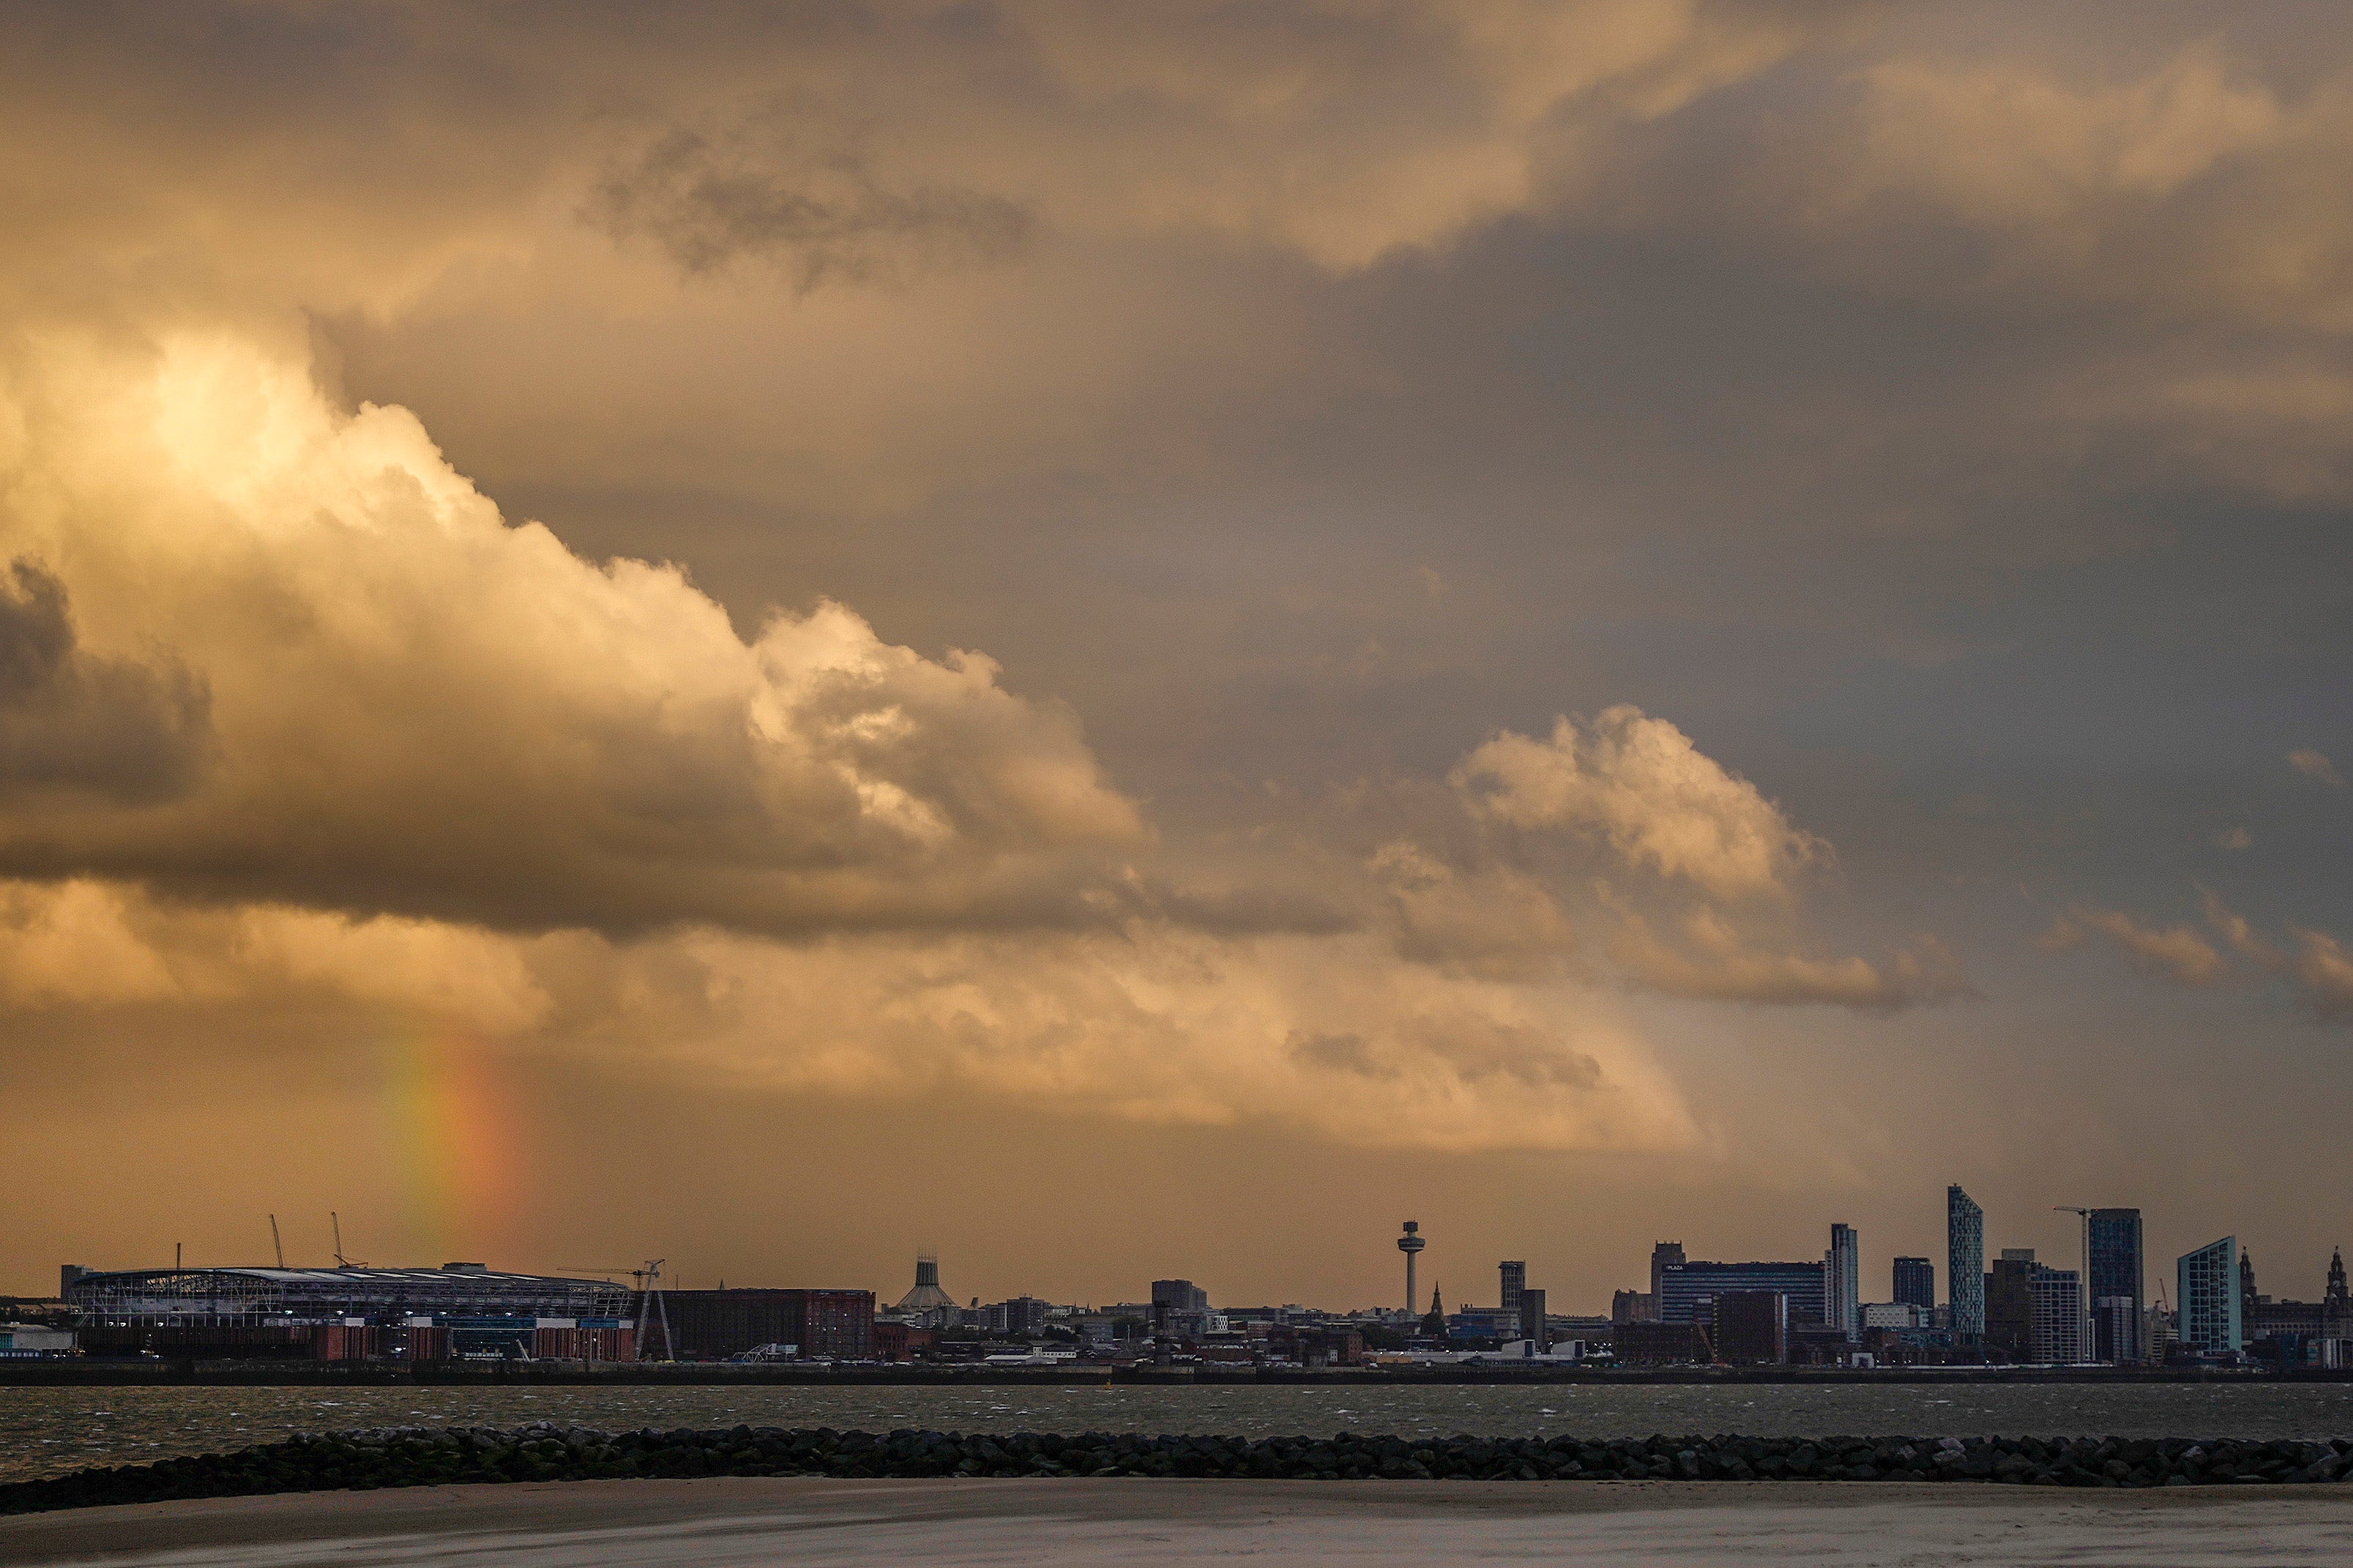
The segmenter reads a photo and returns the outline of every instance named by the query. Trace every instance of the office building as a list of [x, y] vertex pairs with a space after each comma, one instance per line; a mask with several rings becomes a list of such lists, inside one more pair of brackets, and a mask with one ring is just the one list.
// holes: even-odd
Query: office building
[[1613, 1324], [1638, 1322], [1655, 1322], [1657, 1319], [1656, 1297], [1642, 1291], [1618, 1290], [1614, 1292], [1610, 1317]]
[[1860, 1331], [1859, 1240], [1854, 1228], [1843, 1224], [1832, 1224], [1830, 1247], [1824, 1256], [1825, 1325], [1840, 1329], [1851, 1340]]
[[1907, 1331], [1929, 1328], [1933, 1309], [1924, 1309], [1911, 1302], [1898, 1301], [1887, 1303], [1867, 1303], [1861, 1308], [1862, 1330], [1890, 1330]]
[[2031, 1358], [2034, 1314], [2032, 1279], [2037, 1264], [2032, 1248], [2006, 1248], [1984, 1279], [1982, 1343], [2022, 1362]]
[[1936, 1307], [1934, 1267], [1930, 1258], [1916, 1257], [1898, 1257], [1893, 1260], [1893, 1299], [1894, 1302], [1916, 1307], [1925, 1314], [1933, 1312]]
[[2178, 1342], [2201, 1353], [2213, 1354], [2240, 1352], [2244, 1344], [2238, 1244], [2233, 1235], [2181, 1256], [2177, 1262]]
[[1524, 1261], [1505, 1260], [1499, 1264], [1501, 1291], [1498, 1304], [1505, 1310], [1516, 1313], [1522, 1291], [1525, 1284], [1525, 1265]]
[[[2122, 1364], [2142, 1359], [2138, 1331], [2145, 1297], [2142, 1215], [2137, 1208], [2096, 1208], [2085, 1217], [2089, 1276], [2084, 1288], [2094, 1306], [2094, 1343], [2089, 1359]], [[2106, 1304], [2121, 1300], [2130, 1302], [2129, 1311], [2123, 1314]]]
[[1983, 1211], [1958, 1184], [1947, 1187], [1948, 1233], [1947, 1285], [1950, 1310], [1950, 1328], [1957, 1343], [1968, 1345], [1981, 1342], [1986, 1330]]
[[1714, 1321], [1715, 1298], [1727, 1291], [1778, 1291], [1788, 1299], [1788, 1321], [1793, 1325], [1821, 1325], [1825, 1321], [1824, 1265], [1818, 1262], [1723, 1262], [1693, 1261], [1666, 1264], [1659, 1269], [1659, 1321], [1669, 1324], [1709, 1323]]
[[2028, 1358], [2037, 1364], [2063, 1365], [2076, 1364], [2087, 1359], [2084, 1341], [2085, 1320], [2081, 1272], [2058, 1269], [2037, 1264], [2031, 1269], [2029, 1280], [2031, 1306], [2031, 1323], [2028, 1347]]
[[1788, 1297], [1777, 1291], [1726, 1291], [1716, 1299], [1714, 1344], [1718, 1358], [1732, 1364], [1783, 1364], [1788, 1360]]
[[1151, 1300], [1153, 1306], [1180, 1313], [1199, 1314], [1208, 1312], [1209, 1301], [1206, 1291], [1188, 1279], [1164, 1279], [1152, 1281]]

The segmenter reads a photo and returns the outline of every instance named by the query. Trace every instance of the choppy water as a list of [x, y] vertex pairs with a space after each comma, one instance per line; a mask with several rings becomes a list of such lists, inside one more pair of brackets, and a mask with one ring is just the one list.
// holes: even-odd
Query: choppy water
[[2353, 1436], [2353, 1385], [1894, 1384], [1882, 1385], [1356, 1386], [1128, 1387], [1124, 1386], [636, 1388], [0, 1388], [0, 1479], [20, 1479], [90, 1465], [134, 1463], [271, 1442], [295, 1431], [416, 1424], [509, 1426], [543, 1419], [609, 1428], [749, 1426], [826, 1426], [885, 1430], [1211, 1432], [1254, 1436], [1354, 1430], [1408, 1436], [1571, 1434], [1605, 1436], [1729, 1432], [1761, 1436], [2024, 1434], [2291, 1437]]

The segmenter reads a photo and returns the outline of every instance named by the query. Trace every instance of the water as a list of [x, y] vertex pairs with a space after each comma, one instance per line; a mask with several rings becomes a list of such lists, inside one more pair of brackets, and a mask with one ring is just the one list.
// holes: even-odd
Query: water
[[2353, 1384], [2266, 1385], [2201, 1384], [1915, 1384], [1807, 1385], [1744, 1384], [1131, 1387], [1030, 1385], [984, 1387], [873, 1386], [439, 1388], [0, 1388], [0, 1481], [42, 1476], [90, 1465], [136, 1463], [273, 1442], [295, 1431], [405, 1425], [508, 1426], [543, 1419], [607, 1428], [755, 1426], [1060, 1432], [1097, 1430], [1273, 1436], [1359, 1430], [1407, 1436], [1573, 1435], [1600, 1436], [1733, 1432], [1755, 1436], [2082, 1434], [2157, 1436], [2327, 1437], [2353, 1435]]

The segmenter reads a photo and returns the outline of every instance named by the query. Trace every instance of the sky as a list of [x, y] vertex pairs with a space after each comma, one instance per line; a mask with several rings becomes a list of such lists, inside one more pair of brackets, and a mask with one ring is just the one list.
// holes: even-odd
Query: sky
[[906, 1289], [923, 1247], [957, 1296], [1112, 1302], [1187, 1276], [1220, 1304], [1394, 1302], [1406, 1217], [1448, 1301], [1493, 1302], [1502, 1258], [1574, 1311], [1644, 1283], [1654, 1239], [1703, 1258], [1817, 1258], [1835, 1220], [1861, 1230], [1865, 1299], [1885, 1299], [1893, 1255], [1942, 1256], [1947, 1183], [1986, 1205], [1988, 1244], [2075, 1258], [2073, 1205], [2143, 1207], [2154, 1283], [2175, 1254], [2234, 1232], [2268, 1294], [2311, 1299], [2341, 1241], [2353, 986], [2353, 48], [2331, 5], [1943, 5], [1366, 0], [449, 6], [323, 0], [141, 5], [15, 0], [0, 76], [0, 1290], [52, 1290], [58, 1267], [266, 1262], [274, 1214], [291, 1260], [359, 1259], [598, 1271], [660, 1256], [673, 1282]]

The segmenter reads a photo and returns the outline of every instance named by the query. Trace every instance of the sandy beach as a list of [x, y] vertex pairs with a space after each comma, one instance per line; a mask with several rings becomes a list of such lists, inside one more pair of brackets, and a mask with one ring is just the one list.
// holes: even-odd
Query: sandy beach
[[287, 1567], [465, 1564], [470, 1568], [750, 1568], [762, 1564], [1041, 1564], [1202, 1563], [1248, 1557], [1333, 1566], [1476, 1562], [1673, 1564], [1797, 1563], [1932, 1568], [1976, 1564], [2170, 1565], [2316, 1563], [2353, 1561], [2353, 1495], [2332, 1489], [2207, 1489], [2113, 1492], [1992, 1487], [1635, 1482], [1576, 1485], [1104, 1480], [927, 1482], [725, 1479], [290, 1495], [79, 1510], [0, 1520], [0, 1563]]

